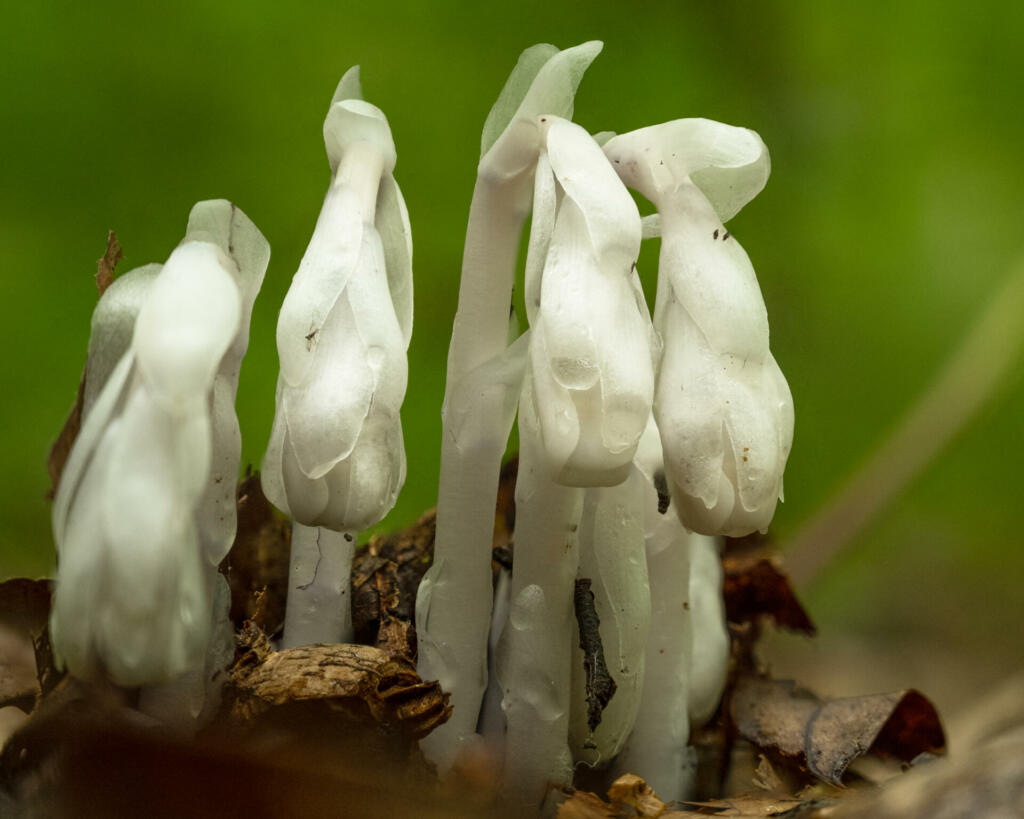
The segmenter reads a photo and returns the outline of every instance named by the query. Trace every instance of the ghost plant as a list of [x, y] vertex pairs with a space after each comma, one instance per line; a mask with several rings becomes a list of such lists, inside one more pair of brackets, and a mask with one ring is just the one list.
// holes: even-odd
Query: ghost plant
[[[604, 147], [566, 119], [578, 78], [598, 49], [588, 44], [563, 52], [542, 45], [525, 51], [488, 119], [466, 241], [460, 299], [449, 355], [435, 562], [420, 587], [417, 610], [421, 673], [452, 692], [453, 719], [422, 744], [443, 774], [472, 743], [487, 675], [486, 649], [492, 597], [489, 546], [499, 463], [518, 402], [520, 451], [512, 580], [503, 581], [496, 668], [504, 720], [490, 702], [482, 708], [488, 737], [503, 737], [504, 793], [528, 810], [540, 804], [548, 784], [569, 781], [573, 762], [653, 765], [667, 794], [684, 795], [689, 727], [713, 711], [724, 681], [725, 637], [714, 543], [686, 531], [735, 535], [766, 527], [775, 508], [792, 433], [792, 398], [768, 348], [767, 317], [750, 261], [722, 225], [765, 184], [768, 156], [756, 133], [702, 120], [682, 120], [608, 139]], [[596, 717], [585, 701], [581, 652], [573, 647], [572, 580], [589, 579], [615, 693]], [[512, 286], [518, 232], [525, 219], [532, 180], [532, 217], [523, 291], [530, 328], [511, 345], [505, 339], [504, 321]], [[661, 234], [662, 244], [654, 322], [648, 316], [635, 265], [641, 239]], [[653, 200], [659, 215], [642, 222], [623, 182]], [[670, 487], [671, 503], [654, 489], [656, 478]], [[545, 90], [555, 79], [567, 93], [560, 97]], [[646, 454], [634, 458], [646, 427]], [[648, 761], [650, 748], [659, 748], [659, 765]]]
[[768, 152], [757, 133], [702, 119], [681, 119], [614, 137], [604, 145], [604, 150], [625, 182], [656, 204], [662, 239], [654, 321], [664, 345], [654, 408], [665, 453], [666, 476], [681, 519], [692, 530], [708, 534], [740, 535], [768, 527], [782, 490], [782, 474], [792, 441], [793, 408], [788, 386], [769, 350], [767, 313], [749, 257], [723, 225], [763, 188], [769, 172]]
[[423, 580], [417, 597], [416, 624], [419, 646], [419, 670], [424, 679], [437, 679], [451, 695], [454, 716], [421, 743], [442, 772], [446, 771], [473, 737], [486, 684], [487, 640], [492, 603], [490, 548], [499, 469], [514, 415], [527, 349], [526, 338], [509, 346], [507, 328], [520, 234], [530, 207], [531, 188], [542, 139], [540, 117], [547, 114], [571, 118], [575, 91], [585, 70], [602, 46], [596, 41], [562, 51], [548, 44], [525, 50], [488, 117], [483, 130], [480, 159], [467, 228], [458, 305], [448, 354], [434, 562]]
[[280, 362], [275, 421], [263, 466], [264, 487], [269, 500], [293, 517], [292, 550], [284, 641], [286, 647], [317, 642], [343, 642], [351, 639], [350, 570], [356, 531], [375, 524], [392, 508], [405, 476], [405, 457], [399, 412], [407, 384], [406, 354], [412, 321], [411, 236], [405, 204], [392, 174], [397, 156], [385, 114], [362, 98], [357, 66], [343, 76], [324, 120], [324, 138], [333, 176], [317, 224], [281, 309], [276, 335]]
[[247, 346], [249, 314], [269, 259], [269, 246], [254, 225], [232, 204], [222, 200], [198, 203], [191, 212], [186, 237], [163, 266], [144, 267], [113, 284], [96, 310], [86, 376], [87, 405], [82, 428], [70, 455], [55, 497], [53, 519], [59, 562], [50, 633], [58, 662], [83, 679], [103, 674], [122, 686], [157, 686], [190, 674], [201, 689], [189, 685], [187, 706], [195, 717], [202, 704], [205, 659], [217, 621], [226, 619], [226, 609], [214, 611], [213, 599], [225, 599], [217, 567], [235, 536], [234, 485], [238, 470], [238, 428], [233, 403], [240, 362]]

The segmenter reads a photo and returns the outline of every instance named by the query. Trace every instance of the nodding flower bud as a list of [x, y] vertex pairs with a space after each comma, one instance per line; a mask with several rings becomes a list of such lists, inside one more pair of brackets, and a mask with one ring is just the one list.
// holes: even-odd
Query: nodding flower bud
[[659, 212], [662, 243], [654, 323], [665, 344], [655, 394], [655, 411], [664, 449], [666, 474], [682, 522], [692, 530], [707, 534], [740, 535], [768, 527], [782, 490], [782, 476], [792, 441], [793, 403], [786, 382], [769, 350], [767, 313], [749, 257], [722, 224], [763, 188], [769, 172], [768, 151], [755, 132], [701, 119], [682, 119], [614, 137], [603, 148], [624, 181], [654, 202]]
[[277, 343], [281, 366], [274, 425], [263, 467], [264, 488], [269, 499], [301, 524], [340, 530], [363, 529], [379, 521], [392, 507], [405, 477], [405, 456], [399, 412], [407, 385], [406, 353], [412, 326], [411, 233], [404, 201], [392, 174], [396, 151], [385, 115], [377, 108], [362, 100], [357, 66], [343, 76], [324, 122], [325, 143], [332, 171], [332, 181], [312, 237], [282, 307], [277, 328]]
[[635, 268], [642, 234], [638, 208], [593, 138], [582, 127], [557, 117], [540, 117], [543, 145], [535, 176], [534, 211], [526, 273], [527, 309], [533, 333], [530, 356], [534, 401], [549, 469], [556, 482], [579, 486], [616, 485], [625, 479], [652, 406], [656, 341]]
[[[202, 202], [191, 212], [188, 235], [158, 272], [154, 265], [132, 274], [133, 280], [111, 287], [96, 315], [86, 382], [102, 380], [66, 466], [55, 498], [53, 519], [60, 566], [51, 620], [51, 635], [57, 659], [78, 677], [104, 673], [121, 685], [145, 685], [167, 681], [202, 662], [211, 627], [211, 576], [222, 554], [223, 522], [209, 523], [209, 509], [216, 506], [220, 491], [211, 479], [214, 457], [228, 455], [234, 445], [217, 440], [224, 433], [237, 435], [231, 386], [247, 342], [248, 316], [269, 257], [269, 247], [251, 222], [228, 202]], [[126, 326], [134, 324], [131, 341], [111, 371], [99, 347], [108, 342], [118, 352]], [[232, 495], [239, 462], [236, 454], [230, 476]], [[224, 230], [198, 231], [198, 223]], [[226, 379], [227, 389], [218, 389], [218, 379]]]

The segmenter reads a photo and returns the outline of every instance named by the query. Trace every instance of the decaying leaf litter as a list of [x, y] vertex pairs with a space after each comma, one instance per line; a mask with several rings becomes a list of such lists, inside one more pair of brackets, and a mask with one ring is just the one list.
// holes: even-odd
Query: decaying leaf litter
[[[262, 495], [258, 475], [248, 473], [238, 487], [239, 528], [235, 544], [221, 568], [231, 584], [237, 649], [217, 718], [193, 743], [157, 731], [131, 709], [132, 692], [109, 687], [101, 692], [57, 673], [47, 655], [45, 629], [49, 596], [47, 581], [12, 580], [0, 585], [3, 608], [33, 640], [37, 679], [30, 692], [24, 684], [3, 691], [4, 705], [22, 703], [32, 714], [3, 747], [2, 770], [6, 789], [27, 803], [48, 799], [56, 811], [75, 800], [97, 797], [114, 785], [106, 776], [89, 780], [70, 774], [68, 760], [129, 749], [138, 767], [159, 766], [168, 756], [189, 760], [187, 768], [209, 758], [243, 779], [260, 774], [275, 778], [295, 769], [341, 802], [379, 808], [402, 801], [410, 815], [493, 814], [491, 772], [483, 758], [479, 770], [463, 769], [441, 791], [415, 742], [451, 714], [446, 695], [435, 682], [421, 680], [415, 673], [416, 640], [413, 613], [416, 589], [433, 556], [433, 514], [429, 510], [414, 525], [391, 536], [376, 536], [358, 552], [353, 565], [353, 620], [359, 645], [325, 645], [273, 652], [271, 640], [283, 622], [290, 530]], [[912, 690], [822, 702], [790, 681], [771, 680], [757, 664], [757, 638], [763, 628], [783, 628], [810, 635], [815, 628], [787, 582], [779, 557], [764, 541], [747, 539], [730, 541], [723, 557], [725, 599], [733, 643], [729, 686], [716, 718], [693, 738], [700, 754], [700, 802], [665, 806], [641, 779], [643, 772], [616, 781], [605, 799], [587, 790], [587, 772], [578, 775], [579, 790], [565, 793], [559, 816], [665, 816], [694, 811], [726, 816], [825, 815], [872, 785], [855, 773], [857, 759], [869, 756], [915, 766], [944, 752], [945, 740], [937, 712], [924, 695]], [[504, 468], [495, 520], [494, 571], [514, 560], [514, 460]], [[162, 785], [151, 769], [139, 775], [156, 797], [165, 788], [201, 791], [203, 786], [170, 777]], [[591, 718], [599, 721], [602, 704], [608, 701], [607, 685], [593, 676]], [[751, 793], [725, 793], [723, 783], [745, 777]], [[577, 616], [591, 617], [581, 593]], [[581, 629], [581, 639], [599, 640], [593, 629]], [[737, 773], [749, 759], [750, 771]]]

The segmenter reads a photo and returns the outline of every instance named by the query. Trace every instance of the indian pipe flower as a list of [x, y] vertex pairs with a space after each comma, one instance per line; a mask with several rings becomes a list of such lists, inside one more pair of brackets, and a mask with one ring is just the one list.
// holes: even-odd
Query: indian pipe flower
[[280, 366], [274, 427], [262, 467], [266, 497], [293, 518], [293, 551], [285, 645], [350, 639], [348, 576], [356, 530], [374, 525], [392, 508], [405, 478], [405, 454], [399, 413], [407, 385], [406, 351], [412, 330], [411, 232], [404, 201], [392, 173], [397, 157], [386, 115], [362, 98], [357, 66], [343, 76], [324, 120], [324, 139], [333, 176], [317, 224], [281, 309], [277, 331]]
[[767, 528], [782, 492], [782, 475], [792, 441], [793, 405], [788, 386], [769, 350], [767, 314], [754, 271], [746, 253], [723, 225], [763, 188], [769, 172], [768, 153], [755, 132], [702, 119], [682, 119], [616, 136], [603, 146], [622, 180], [652, 201], [658, 209], [662, 240], [654, 321], [665, 345], [655, 393], [655, 411], [665, 453], [666, 475], [683, 524], [695, 532], [736, 536]]
[[534, 380], [534, 399], [550, 472], [558, 483], [579, 486], [615, 486], [627, 478], [640, 436], [650, 414], [654, 392], [654, 364], [657, 342], [635, 268], [641, 240], [640, 218], [635, 204], [595, 140], [582, 127], [556, 116], [540, 117], [543, 146], [537, 165], [531, 234], [525, 281], [527, 310], [533, 335], [530, 345], [531, 374]]
[[[104, 674], [122, 686], [164, 683], [202, 664], [212, 627], [211, 604], [216, 563], [222, 555], [228, 522], [209, 520], [221, 492], [214, 479], [214, 461], [233, 449], [235, 442], [218, 440], [236, 428], [232, 385], [247, 342], [248, 314], [269, 258], [269, 247], [255, 226], [229, 202], [200, 202], [191, 213], [186, 237], [146, 287], [128, 348], [107, 376], [100, 350], [90, 350], [91, 379], [106, 378], [86, 417], [64, 471], [54, 503], [53, 518], [59, 563], [50, 634], [58, 662], [79, 678]], [[115, 351], [124, 332], [112, 327], [108, 337]], [[126, 311], [110, 310], [115, 323], [123, 324]], [[237, 455], [230, 476], [232, 491], [238, 468]], [[113, 297], [125, 295], [126, 283]]]

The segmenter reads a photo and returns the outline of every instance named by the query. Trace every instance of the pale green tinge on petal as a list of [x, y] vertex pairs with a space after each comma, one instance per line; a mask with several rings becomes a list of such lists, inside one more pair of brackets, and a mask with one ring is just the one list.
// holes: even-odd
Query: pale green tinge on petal
[[154, 398], [170, 408], [209, 389], [223, 357], [234, 340], [241, 322], [241, 301], [237, 285], [229, 271], [230, 261], [217, 246], [204, 242], [191, 242], [178, 248], [171, 254], [140, 312], [132, 345], [138, 365]]
[[592, 138], [599, 146], [603, 147], [608, 141], [616, 136], [616, 132], [612, 131], [601, 131], [593, 134]]
[[406, 348], [409, 344], [413, 325], [413, 315], [412, 236], [408, 212], [400, 188], [392, 175], [385, 175], [381, 180], [378, 196], [375, 226], [381, 238], [390, 296]]
[[296, 387], [303, 383], [309, 375], [318, 346], [318, 336], [357, 265], [363, 242], [364, 222], [358, 197], [349, 187], [333, 185], [326, 197], [310, 242], [283, 302], [279, 317], [276, 336], [282, 377], [289, 386]]
[[339, 82], [331, 101], [332, 105], [338, 102], [349, 99], [363, 99], [363, 95], [360, 76], [360, 65], [354, 65], [347, 70]]
[[765, 186], [770, 170], [769, 154], [762, 140], [754, 131], [699, 118], [676, 120], [616, 136], [604, 145], [605, 152], [624, 181], [662, 208], [662, 196], [690, 179], [704, 192], [723, 222], [728, 221]]
[[162, 268], [161, 264], [149, 264], [132, 270], [114, 280], [104, 293], [93, 312], [89, 342], [82, 410], [83, 418], [88, 415], [113, 370], [130, 347], [136, 319], [151, 285]]
[[523, 51], [486, 119], [481, 135], [481, 158], [487, 153], [511, 122], [541, 69], [559, 50], [556, 46], [549, 44], [536, 44]]
[[[513, 176], [530, 169], [535, 161], [540, 140], [537, 119], [544, 114], [571, 119], [575, 94], [584, 73], [604, 45], [598, 41], [591, 41], [551, 55], [539, 68], [528, 85], [523, 81], [539, 60], [536, 55], [531, 55], [521, 77], [517, 77], [514, 88], [502, 103], [501, 112], [488, 119], [489, 128], [485, 126], [486, 137], [478, 171], [500, 178]], [[506, 114], [518, 96], [518, 105], [511, 115]], [[498, 124], [503, 121], [507, 124], [498, 131]]]
[[391, 173], [395, 166], [397, 155], [389, 124], [386, 117], [378, 107], [361, 99], [347, 99], [332, 104], [325, 119], [323, 129], [326, 150], [332, 171], [337, 169], [345, 152], [354, 142], [369, 142], [382, 152], [384, 173]]
[[69, 515], [74, 505], [78, 503], [77, 496], [81, 484], [94, 456], [95, 451], [113, 418], [120, 412], [130, 377], [133, 371], [134, 357], [130, 351], [123, 355], [106, 381], [90, 412], [85, 418], [65, 465], [56, 493], [52, 513], [53, 529], [59, 556], [68, 528]]
[[554, 177], [546, 151], [542, 151], [539, 155], [535, 174], [531, 225], [524, 277], [525, 289], [524, 297], [528, 321], [532, 326], [536, 321], [536, 317], [541, 301], [541, 286], [543, 270], [548, 254], [555, 221], [557, 198], [557, 191]]
[[641, 233], [640, 217], [635, 203], [601, 149], [585, 129], [564, 119], [546, 118], [542, 131], [546, 130], [546, 144], [551, 167], [559, 184], [567, 197], [573, 200], [583, 214], [596, 258], [604, 272], [626, 275], [636, 260], [640, 249]]

